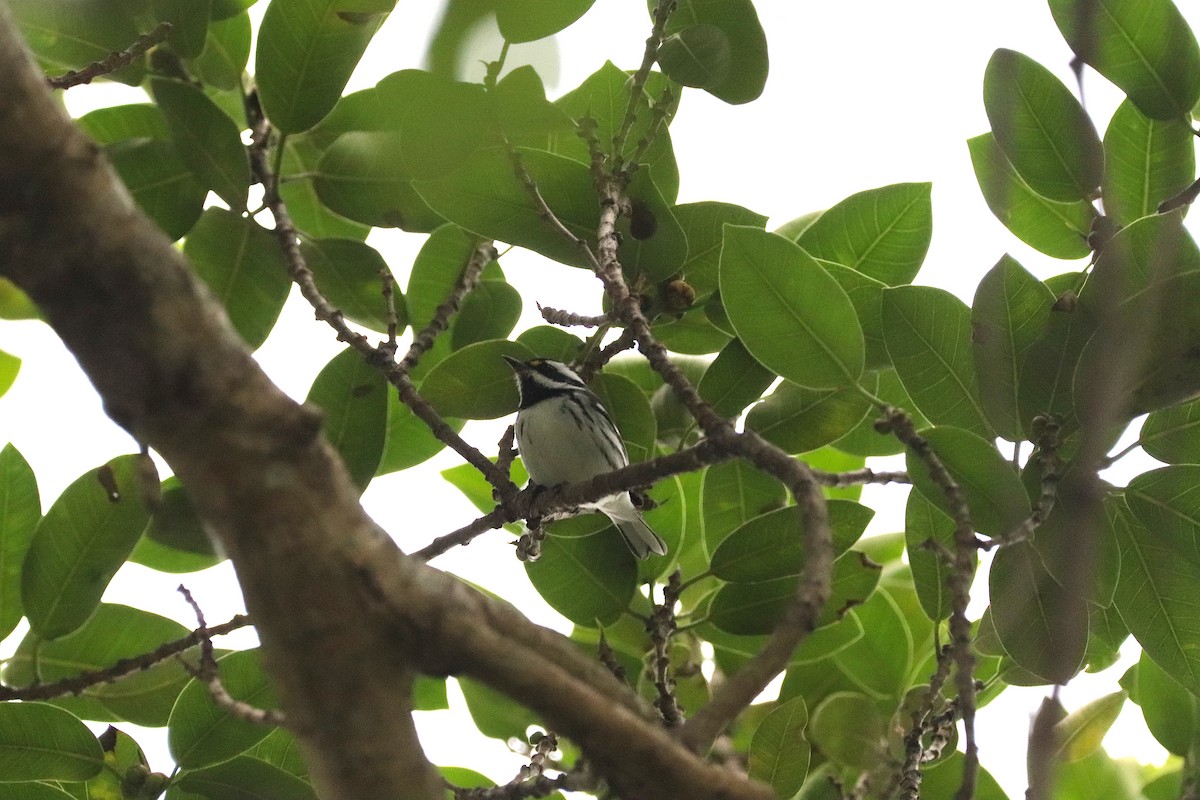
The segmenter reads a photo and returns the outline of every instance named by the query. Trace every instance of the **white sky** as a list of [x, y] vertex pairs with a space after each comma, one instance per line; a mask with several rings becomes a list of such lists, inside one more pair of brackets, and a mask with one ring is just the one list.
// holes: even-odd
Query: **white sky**
[[[801, 0], [759, 0], [756, 4], [770, 43], [771, 73], [763, 97], [747, 106], [730, 106], [688, 89], [671, 130], [682, 177], [680, 203], [712, 199], [738, 203], [770, 216], [770, 228], [861, 190], [902, 181], [933, 181], [934, 237], [919, 283], [942, 286], [969, 302], [978, 281], [1005, 251], [1041, 278], [1080, 267], [1039, 255], [1011, 236], [989, 212], [977, 189], [964, 140], [989, 128], [980, 98], [983, 68], [995, 47], [1015, 48], [1037, 59], [1073, 87], [1069, 54], [1042, 0], [953, 0], [805, 2]], [[129, 437], [103, 416], [97, 397], [51, 332], [41, 324], [0, 322], [0, 348], [26, 359], [17, 384], [0, 402], [0, 441], [14, 442], [36, 470], [45, 507], [76, 476], [115, 455], [135, 449]], [[408, 550], [471, 520], [475, 512], [434, 470], [421, 468], [376, 480], [363, 498], [368, 509]], [[609, 58], [627, 70], [638, 65], [649, 26], [644, 0], [599, 0], [587, 15], [557, 38], [562, 58], [560, 81], [547, 87], [552, 98], [572, 88]], [[294, 296], [275, 332], [257, 355], [267, 370], [292, 396], [303, 399], [316, 372], [340, 347]], [[1015, 800], [1025, 791], [1024, 742], [1029, 720], [1046, 691], [1012, 689], [981, 713], [978, 726], [984, 763]], [[493, 534], [434, 563], [496, 590], [539, 622], [566, 630], [530, 589], [503, 533]], [[599, 312], [599, 286], [583, 271], [551, 266], [537, 257], [514, 254], [503, 261], [508, 277], [524, 294], [526, 310], [520, 327], [539, 323], [534, 302], [584, 313]], [[419, 65], [437, 3], [401, 2], [373, 43], [347, 90], [370, 86], [390, 71]], [[433, 761], [476, 768], [503, 783], [521, 763], [500, 744], [475, 735], [469, 722], [455, 722], [452, 713], [420, 714]], [[104, 599], [148, 608], [192, 624], [188, 610], [173, 592], [179, 579], [127, 565]], [[212, 623], [241, 609], [227, 564], [187, 580]], [[1104, 743], [1111, 754], [1160, 762], [1164, 754], [1147, 734], [1136, 706], [1130, 704]], [[403, 287], [409, 264], [423, 236], [379, 230], [369, 240], [384, 253]], [[141, 101], [141, 92], [108, 85], [72, 89], [65, 99], [75, 115], [99, 105]], [[871, 529], [880, 533], [902, 527], [903, 488], [868, 488], [865, 501], [882, 509]], [[1098, 677], [1079, 677], [1063, 694], [1068, 709], [1116, 688], [1122, 665]], [[1101, 129], [1121, 96], [1100, 77], [1088, 73], [1088, 104]], [[466, 436], [486, 452], [493, 451], [503, 423], [469, 425]], [[152, 767], [167, 770], [165, 750], [148, 746]], [[1179, 3], [1196, 29], [1200, 24], [1197, 7]], [[440, 470], [457, 462], [444, 454], [433, 462]], [[252, 9], [260, 17], [266, 1]]]

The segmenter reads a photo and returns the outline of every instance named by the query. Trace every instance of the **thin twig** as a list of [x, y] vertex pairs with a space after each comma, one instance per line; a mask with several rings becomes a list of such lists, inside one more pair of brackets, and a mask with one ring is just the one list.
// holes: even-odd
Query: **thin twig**
[[667, 728], [672, 729], [678, 728], [684, 723], [684, 715], [675, 692], [675, 682], [671, 675], [671, 665], [670, 652], [672, 640], [677, 628], [675, 610], [682, 589], [681, 574], [677, 568], [672, 574], [663, 590], [663, 602], [655, 606], [646, 625], [653, 647], [653, 667], [654, 683], [657, 694], [654, 704], [659, 711]]
[[86, 84], [101, 76], [110, 74], [131, 64], [153, 47], [166, 40], [173, 26], [168, 22], [161, 22], [150, 31], [140, 36], [126, 49], [112, 52], [102, 60], [94, 62], [78, 71], [73, 70], [56, 77], [47, 77], [47, 81], [51, 89], [68, 89], [78, 85]]
[[611, 175], [616, 175], [622, 172], [625, 166], [623, 155], [623, 151], [626, 140], [636, 121], [645, 85], [658, 54], [658, 50], [664, 37], [667, 23], [676, 6], [675, 0], [660, 0], [653, 12], [654, 23], [650, 34], [645, 43], [642, 62], [632, 78], [630, 86], [630, 94], [621, 126], [614, 135], [612, 145], [612, 166]]
[[594, 328], [611, 325], [614, 320], [610, 314], [604, 314], [591, 316], [581, 315], [570, 312], [549, 307], [538, 304], [538, 310], [542, 317], [547, 323], [564, 327], [583, 327]]

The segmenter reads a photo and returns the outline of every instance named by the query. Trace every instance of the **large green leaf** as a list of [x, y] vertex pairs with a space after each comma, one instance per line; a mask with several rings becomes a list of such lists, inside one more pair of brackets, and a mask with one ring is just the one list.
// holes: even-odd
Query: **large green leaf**
[[818, 259], [818, 263], [834, 278], [847, 294], [854, 308], [864, 335], [866, 369], [883, 369], [891, 366], [884, 337], [882, 315], [882, 295], [886, 284], [849, 267], [830, 261]]
[[508, 42], [517, 43], [528, 42], [550, 36], [572, 24], [590, 8], [595, 0], [557, 0], [551, 4], [540, 0], [505, 0], [496, 4], [496, 18], [501, 34]]
[[1103, 178], [1104, 154], [1100, 140], [1087, 114], [1068, 89], [1047, 69], [1029, 57], [1013, 50], [997, 49], [989, 62], [984, 77], [984, 104], [997, 143], [1017, 172], [1034, 191], [1051, 200], [1066, 202], [1092, 199]]
[[35, 475], [26, 460], [12, 444], [7, 444], [0, 452], [0, 640], [6, 638], [15, 628], [23, 615], [21, 603], [21, 573], [23, 561], [34, 536], [36, 527], [41, 517], [41, 508]]
[[712, 404], [717, 413], [725, 417], [737, 417], [751, 403], [758, 399], [774, 380], [775, 376], [758, 362], [736, 338], [726, 345], [706, 370], [697, 388], [702, 398]]
[[239, 13], [225, 19], [213, 21], [208, 28], [207, 41], [203, 51], [193, 64], [198, 77], [205, 83], [227, 91], [240, 89], [242, 77], [247, 66], [252, 40], [251, 22], [248, 14]]
[[224, 560], [224, 555], [218, 552], [186, 491], [177, 477], [171, 476], [162, 482], [161, 496], [153, 511], [149, 526], [130, 556], [129, 560], [162, 572], [173, 573], [195, 572], [212, 566]]
[[[1017, 386], [1018, 411], [1020, 420], [1031, 420], [1039, 414], [1054, 414], [1059, 416], [1066, 431], [1078, 424], [1075, 416], [1074, 379], [1082, 351], [1095, 329], [1095, 320], [1083, 304], [1076, 302], [1076, 292], [1069, 289], [1059, 294], [1044, 328], [1026, 352], [1024, 365]], [[1081, 284], [1084, 275], [1078, 273], [1073, 279]]]
[[[193, 679], [184, 689], [171, 711], [168, 729], [168, 743], [173, 757], [180, 767], [190, 769], [205, 767], [225, 761], [253, 746], [271, 733], [272, 728], [247, 721], [218, 706], [204, 683]], [[271, 685], [261, 667], [259, 650], [253, 649], [232, 653], [218, 661], [219, 676], [226, 691], [234, 698], [259, 708], [273, 709], [278, 707]]]
[[[795, 600], [798, 578], [794, 575], [755, 583], [729, 583], [719, 589], [713, 598], [709, 611], [709, 619], [719, 629], [737, 635], [765, 635], [771, 632], [785, 611]], [[836, 560], [831, 583], [831, 596], [816, 623], [817, 627], [836, 623], [847, 610], [864, 602], [874, 591], [880, 576], [880, 566], [853, 549]]]
[[[144, 32], [141, 22], [146, 24], [151, 0], [13, 0], [9, 5], [23, 36], [37, 57], [40, 67], [51, 74], [80, 69], [94, 62], [103, 60], [113, 52], [124, 50]], [[133, 86], [140, 84], [145, 72], [145, 59], [137, 59], [129, 66], [103, 77]]]
[[[681, 0], [668, 21], [666, 33], [671, 36], [697, 26], [713, 26], [723, 34], [728, 46], [728, 67], [723, 77], [703, 87], [707, 92], [728, 103], [735, 104], [747, 103], [757, 98], [764, 88], [768, 71], [767, 41], [752, 0]], [[674, 78], [667, 65], [660, 62], [668, 76]], [[652, 9], [658, 4], [656, 0], [648, 0]]]
[[1200, 99], [1200, 47], [1182, 14], [1171, 0], [1050, 0], [1049, 5], [1059, 29], [1077, 56], [1122, 89], [1145, 115], [1156, 119], [1178, 118], [1188, 114]]
[[657, 59], [665, 74], [682, 85], [702, 89], [719, 85], [727, 79], [731, 60], [731, 46], [728, 38], [719, 27], [708, 23], [686, 27], [663, 39], [658, 51]]
[[235, 328], [250, 347], [256, 349], [267, 339], [286, 301], [291, 285], [287, 264], [275, 235], [261, 227], [252, 219], [218, 207], [212, 207], [205, 210], [185, 241], [184, 251], [197, 271], [223, 304]]
[[1200, 732], [1200, 700], [1157, 665], [1144, 651], [1136, 667], [1136, 702], [1141, 708], [1147, 727], [1157, 740], [1171, 753], [1184, 757], [1190, 751]]
[[219, 798], [226, 800], [318, 800], [316, 793], [310, 783], [270, 763], [248, 755], [243, 755], [204, 768], [181, 771], [173, 780], [172, 784], [188, 797]]
[[732, 460], [710, 466], [704, 474], [703, 482], [701, 523], [708, 552], [713, 553], [723, 540], [746, 521], [784, 506], [787, 496], [786, 488], [776, 479], [740, 460]]
[[632, 464], [652, 457], [656, 438], [656, 421], [648, 399], [631, 379], [615, 373], [599, 373], [590, 386], [610, 412], [620, 432]]
[[398, 157], [398, 136], [397, 132], [352, 130], [341, 135], [330, 144], [320, 158], [313, 175], [315, 192], [322, 203], [337, 214], [364, 225], [380, 227], [396, 227], [411, 231], [431, 231], [443, 222], [442, 218], [430, 208], [413, 187], [411, 178]]
[[[102, 603], [83, 627], [68, 636], [52, 641], [36, 640], [35, 648], [38, 678], [47, 683], [77, 676], [82, 672], [104, 670], [123, 659], [140, 656], [168, 643], [185, 637], [189, 632], [183, 625], [152, 613], [122, 605]], [[165, 726], [176, 699], [191, 677], [181, 662], [171, 659], [123, 677], [116, 681], [95, 685], [84, 691], [84, 696], [98, 701], [114, 714], [135, 724], [156, 727]], [[186, 657], [195, 661], [195, 652], [189, 652]]]
[[977, 289], [971, 311], [972, 345], [981, 402], [990, 423], [999, 436], [1014, 442], [1029, 438], [1030, 419], [1023, 419], [1018, 401], [1021, 376], [1026, 354], [1045, 326], [1055, 299], [1051, 291], [1013, 259], [1006, 255], [984, 276]]
[[796, 242], [814, 257], [834, 262], [853, 269], [885, 284], [894, 286], [909, 283], [917, 273], [926, 255], [932, 234], [931, 183], [905, 183], [886, 186], [857, 193], [832, 206], [798, 236]]
[[119, 457], [96, 469], [86, 473], [66, 488], [39, 523], [23, 563], [22, 598], [25, 614], [34, 632], [45, 639], [56, 639], [81, 627], [94, 612], [110, 580], [129, 555], [149, 521], [148, 501], [142, 495], [147, 465], [153, 473], [152, 462], [145, 456], [130, 455]]
[[[1200, 249], [1183, 223], [1182, 210], [1166, 214], [1157, 214], [1136, 220], [1119, 231], [1106, 243], [1080, 295], [1081, 299], [1096, 317], [1109, 317], [1120, 304], [1128, 303], [1133, 308], [1141, 308], [1150, 303], [1168, 303], [1174, 298], [1163, 290], [1162, 284], [1180, 275], [1200, 271]], [[1122, 323], [1144, 326], [1151, 317], [1122, 321]]]
[[855, 614], [864, 629], [864, 635], [848, 647], [838, 652], [834, 657], [837, 667], [861, 690], [876, 698], [896, 700], [903, 697], [909, 687], [915, 652], [914, 633], [910, 628], [900, 604], [886, 587], [881, 585], [863, 604], [855, 608]]
[[141, 210], [148, 216], [173, 240], [180, 238], [190, 230], [199, 217], [208, 190], [177, 154], [173, 144], [164, 140], [138, 140], [119, 143], [105, 149], [114, 167]]
[[200, 55], [204, 48], [210, 17], [212, 0], [153, 0], [152, 5], [157, 21], [171, 23], [167, 41], [173, 50], [180, 56], [187, 59], [192, 59]]
[[[582, 266], [585, 262], [576, 245], [564, 237], [547, 221], [525, 185], [517, 178], [511, 158], [503, 147], [475, 151], [459, 169], [433, 180], [415, 182], [415, 187], [427, 204], [441, 216], [474, 233], [530, 249], [566, 264]], [[586, 242], [594, 243], [599, 213], [591, 176], [587, 167], [579, 162], [544, 151], [518, 148], [522, 163], [537, 185], [542, 198], [567, 229]]]
[[1143, 424], [1139, 441], [1147, 454], [1168, 464], [1200, 463], [1200, 399], [1150, 413]]
[[854, 388], [823, 390], [810, 389], [785, 381], [760, 403], [752, 408], [746, 418], [745, 428], [757, 433], [789, 453], [802, 453], [817, 449], [833, 442], [852, 431], [868, 413], [872, 403]]
[[[412, 412], [399, 398], [397, 393], [389, 390], [388, 401], [387, 434], [377, 473], [381, 475], [409, 468], [424, 462], [442, 450], [446, 445], [432, 433], [427, 425]], [[465, 421], [452, 418], [444, 420], [454, 431], [462, 430]]]
[[251, 176], [248, 156], [240, 138], [239, 126], [198, 88], [190, 84], [164, 78], [153, 78], [151, 86], [155, 100], [164, 113], [172, 141], [179, 156], [205, 186], [213, 191], [236, 212], [245, 209]]
[[[964, 772], [964, 755], [957, 751], [952, 753], [944, 760], [936, 763], [922, 772], [921, 797], [925, 800], [952, 800], [957, 794], [961, 785]], [[974, 796], [978, 800], [1010, 800], [995, 779], [986, 769], [980, 768], [977, 777], [977, 784]]]
[[868, 770], [880, 758], [884, 744], [884, 733], [887, 721], [880, 712], [873, 699], [861, 693], [844, 691], [831, 693], [814, 710], [808, 732], [809, 738], [815, 747], [836, 764], [859, 771]]
[[996, 142], [994, 135], [990, 132], [971, 138], [967, 142], [977, 182], [990, 210], [1014, 235], [1041, 252], [1054, 257], [1066, 259], [1081, 258], [1090, 253], [1087, 237], [1098, 214], [1089, 201], [1056, 202], [1036, 193], [1016, 171]]
[[314, 179], [325, 150], [317, 145], [317, 137], [311, 132], [291, 137], [286, 141], [281, 166], [280, 196], [287, 206], [297, 230], [314, 239], [343, 238], [364, 240], [371, 229], [367, 226], [347, 218], [332, 210], [322, 201], [317, 188], [318, 180]]
[[[765, 513], [748, 520], [725, 538], [712, 555], [711, 569], [716, 578], [735, 583], [751, 583], [800, 574], [805, 562], [803, 517], [798, 507], [790, 506]], [[874, 514], [873, 510], [849, 500], [828, 500], [828, 510], [830, 530], [835, 556], [839, 556], [857, 542]]]
[[688, 259], [682, 267], [681, 275], [697, 293], [697, 302], [702, 301], [717, 289], [719, 264], [724, 224], [758, 227], [764, 226], [767, 218], [740, 206], [716, 202], [700, 202], [675, 206], [673, 211], [688, 239]]
[[922, 608], [930, 619], [938, 621], [948, 618], [953, 610], [949, 579], [952, 567], [944, 554], [955, 553], [955, 522], [939, 506], [917, 491], [911, 491], [908, 496], [905, 517], [905, 529], [906, 545], [913, 583]]
[[6, 781], [84, 781], [97, 774], [104, 766], [103, 752], [96, 738], [81, 721], [69, 713], [44, 703], [34, 702], [0, 703], [0, 773]]
[[491, 340], [473, 344], [455, 352], [433, 366], [419, 386], [420, 392], [442, 416], [469, 419], [494, 419], [513, 412], [517, 406], [518, 395], [512, 371], [502, 357], [507, 355], [524, 361], [535, 357], [523, 344], [502, 340]]
[[1140, 474], [1127, 485], [1124, 494], [1130, 510], [1139, 522], [1173, 547], [1176, 554], [1188, 558], [1200, 566], [1200, 464], [1165, 467]]
[[[851, 431], [834, 442], [831, 446], [844, 453], [861, 457], [894, 455], [904, 452], [905, 445], [889, 433], [876, 429], [875, 425], [878, 415], [868, 412]], [[873, 394], [885, 402], [895, 407], [907, 410], [917, 430], [928, 427], [929, 423], [920, 413], [904, 388], [894, 368], [876, 371], [877, 386]]]
[[1062, 684], [1075, 675], [1083, 664], [1088, 636], [1088, 618], [1086, 601], [1068, 592], [1053, 579], [1029, 541], [1004, 546], [997, 552], [989, 572], [989, 592], [992, 618], [996, 632], [1007, 654], [1037, 681]]
[[1146, 117], [1128, 98], [1119, 107], [1111, 119], [1104, 138], [1105, 170], [1103, 193], [1105, 212], [1119, 225], [1127, 225], [1142, 217], [1156, 213], [1159, 204], [1181, 191], [1193, 181], [1196, 169], [1194, 135], [1190, 125], [1182, 118], [1155, 120]]
[[992, 433], [980, 402], [976, 376], [971, 350], [971, 330], [970, 311], [962, 301], [944, 290], [921, 286], [903, 286], [886, 289], [882, 299], [885, 342], [894, 366], [906, 390], [923, 415], [936, 425], [953, 425], [990, 438]]
[[474, 343], [491, 339], [503, 339], [509, 336], [520, 318], [522, 307], [522, 299], [519, 291], [505, 281], [493, 280], [482, 280], [467, 296], [462, 303], [458, 314], [455, 318], [449, 336], [452, 349], [457, 350]]
[[327, 363], [315, 379], [305, 401], [323, 410], [325, 415], [324, 433], [337, 450], [357, 486], [364, 490], [375, 474], [383, 453], [388, 413], [388, 384], [379, 370], [368, 364], [357, 350], [347, 347]]
[[[612, 156], [615, 137], [623, 124], [629, 104], [632, 86], [629, 74], [609, 61], [579, 85], [555, 101], [555, 105], [573, 120], [580, 121], [586, 118], [595, 126], [594, 136], [602, 153]], [[679, 173], [668, 130], [663, 126], [657, 133], [640, 160], [667, 202], [675, 202], [679, 187]], [[588, 144], [572, 130], [551, 135], [549, 150], [590, 166], [591, 158]], [[638, 115], [627, 136], [621, 156], [628, 157], [631, 149], [651, 133], [650, 95], [645, 91], [633, 103]], [[715, 241], [709, 246], [717, 248], [720, 242], [720, 222], [715, 225]], [[730, 219], [741, 224], [750, 224], [752, 220]], [[714, 286], [716, 273], [715, 262], [712, 271]], [[655, 82], [648, 80], [647, 89]]]
[[746, 348], [765, 366], [796, 384], [813, 388], [839, 388], [853, 385], [864, 371], [864, 341], [854, 309], [844, 290], [811, 256], [784, 238], [756, 228], [726, 225], [721, 257], [720, 284], [722, 299], [729, 319]]
[[273, 0], [268, 6], [258, 36], [255, 75], [264, 110], [274, 126], [286, 134], [310, 129], [333, 108], [369, 42], [395, 5], [395, 0], [366, 0], [352, 4], [344, 0]]
[[541, 559], [526, 563], [526, 572], [535, 589], [549, 605], [576, 625], [592, 628], [615, 621], [631, 602], [636, 591], [638, 571], [635, 560], [613, 527], [609, 526], [598, 532], [583, 536], [559, 536], [552, 534], [543, 542]]
[[[388, 332], [387, 306], [382, 293], [383, 277], [390, 274], [387, 264], [377, 250], [361, 241], [340, 238], [302, 241], [301, 250], [318, 286], [327, 299], [351, 321], [378, 332]], [[393, 300], [398, 328], [402, 330], [408, 321], [403, 297], [398, 289], [393, 289]]]
[[1196, 584], [1200, 579], [1200, 565], [1179, 556], [1171, 542], [1135, 519], [1120, 496], [1111, 496], [1105, 499], [1105, 507], [1116, 520], [1115, 530], [1121, 550], [1121, 569], [1114, 602], [1123, 620], [1148, 656], [1194, 695], [1200, 695], [1200, 614], [1194, 601]]
[[778, 797], [793, 797], [800, 789], [806, 778], [811, 757], [811, 749], [804, 734], [808, 723], [808, 712], [802, 697], [796, 697], [777, 706], [760, 723], [754, 734], [749, 753], [748, 771], [751, 778], [765, 783], [773, 789]]

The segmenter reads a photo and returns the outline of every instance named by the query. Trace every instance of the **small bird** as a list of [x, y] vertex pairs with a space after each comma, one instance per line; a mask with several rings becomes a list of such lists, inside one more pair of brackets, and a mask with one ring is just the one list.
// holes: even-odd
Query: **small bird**
[[[517, 447], [532, 483], [546, 487], [586, 480], [628, 465], [628, 456], [620, 433], [598, 396], [588, 388], [578, 374], [561, 362], [547, 359], [520, 360], [503, 356], [515, 372], [520, 399], [515, 428]], [[616, 525], [630, 550], [640, 560], [652, 554], [666, 555], [666, 543], [646, 524], [627, 491], [601, 499], [586, 506], [604, 513]]]

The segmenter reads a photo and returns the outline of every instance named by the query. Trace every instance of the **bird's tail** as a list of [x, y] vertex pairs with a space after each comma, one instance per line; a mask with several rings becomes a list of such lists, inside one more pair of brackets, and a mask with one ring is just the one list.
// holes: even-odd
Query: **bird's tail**
[[611, 519], [618, 528], [626, 544], [638, 559], [646, 559], [651, 553], [662, 556], [667, 554], [667, 546], [663, 539], [642, 519], [640, 514], [628, 519]]

